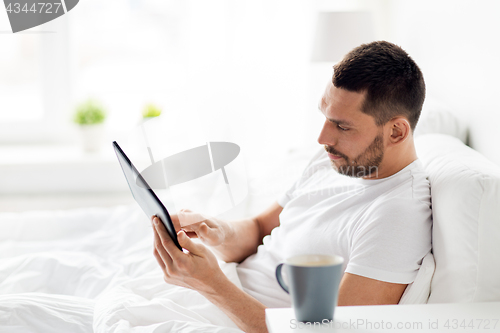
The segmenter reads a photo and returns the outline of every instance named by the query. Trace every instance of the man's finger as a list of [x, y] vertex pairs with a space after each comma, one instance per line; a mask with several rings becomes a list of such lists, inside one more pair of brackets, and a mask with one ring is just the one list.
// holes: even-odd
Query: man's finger
[[159, 254], [156, 248], [154, 248], [153, 254], [158, 263], [162, 269], [163, 270], [165, 271], [166, 267], [166, 266], [163, 260]]
[[190, 238], [198, 238], [198, 234], [197, 236], [196, 232], [188, 231], [187, 230], [183, 230], [187, 235]]
[[198, 232], [199, 227], [202, 222], [198, 222], [196, 223], [185, 225], [182, 226], [182, 230], [192, 232]]
[[183, 254], [183, 252], [179, 250], [170, 237], [167, 232], [165, 228], [161, 222], [157, 216], [153, 221], [154, 222], [154, 226], [160, 239], [160, 241], [163, 246], [162, 246], [168, 254], [172, 260], [180, 259], [180, 256], [184, 255]]
[[[181, 226], [179, 221], [179, 217], [176, 215], [170, 215], [171, 220], [175, 230], [176, 230], [177, 233], [180, 229], [181, 231]], [[154, 214], [151, 218], [151, 221], [154, 227], [154, 218], [156, 218], [156, 216]]]
[[209, 236], [210, 227], [208, 226], [206, 222], [198, 222], [193, 224], [187, 225], [182, 228], [182, 230], [188, 233], [193, 233], [197, 234], [199, 238], [205, 237]]
[[160, 237], [157, 230], [156, 229], [153, 224], [154, 239], [154, 243], [155, 251], [159, 256], [163, 263], [163, 265], [167, 267], [171, 267], [173, 262], [172, 259], [166, 250], [165, 250]]
[[197, 223], [201, 222], [206, 220], [206, 217], [198, 213], [195, 213], [188, 210], [180, 210], [177, 215], [179, 219], [180, 225], [182, 227], [183, 227]]
[[188, 250], [191, 254], [199, 256], [203, 255], [202, 254], [204, 249], [203, 245], [195, 243], [188, 237], [184, 231], [179, 231], [177, 234], [179, 242], [179, 243], [184, 249]]
[[178, 215], [174, 214], [175, 215], [170, 215], [170, 217], [172, 221], [172, 223], [177, 233], [181, 228], [181, 226]]

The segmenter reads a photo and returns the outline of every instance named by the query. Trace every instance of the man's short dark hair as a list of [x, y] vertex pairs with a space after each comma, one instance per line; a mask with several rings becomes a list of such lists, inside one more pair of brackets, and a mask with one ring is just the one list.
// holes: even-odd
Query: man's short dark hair
[[401, 47], [385, 41], [378, 41], [356, 47], [344, 57], [342, 61], [335, 65], [332, 82], [335, 87], [355, 92], [367, 92], [361, 111], [374, 117], [377, 126], [381, 126], [397, 116], [403, 116], [407, 118], [413, 131], [419, 118], [425, 97], [425, 84], [422, 73], [417, 65]]

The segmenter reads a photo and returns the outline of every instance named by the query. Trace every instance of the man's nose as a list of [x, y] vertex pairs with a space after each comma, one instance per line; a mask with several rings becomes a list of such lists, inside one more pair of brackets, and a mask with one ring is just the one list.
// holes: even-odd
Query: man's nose
[[335, 146], [337, 142], [334, 131], [332, 127], [332, 124], [327, 120], [326, 120], [323, 126], [317, 141], [318, 141], [318, 143], [322, 145]]

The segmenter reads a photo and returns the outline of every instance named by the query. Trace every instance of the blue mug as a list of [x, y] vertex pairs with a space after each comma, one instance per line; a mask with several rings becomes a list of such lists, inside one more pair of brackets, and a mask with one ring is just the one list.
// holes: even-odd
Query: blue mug
[[[292, 303], [297, 321], [305, 322], [322, 322], [325, 320], [331, 321], [334, 317], [334, 311], [337, 304], [338, 290], [342, 275], [343, 258], [337, 255], [299, 255], [287, 259], [276, 267], [276, 278], [283, 290], [291, 295]], [[289, 286], [284, 281], [282, 275], [283, 267], [288, 278]]]

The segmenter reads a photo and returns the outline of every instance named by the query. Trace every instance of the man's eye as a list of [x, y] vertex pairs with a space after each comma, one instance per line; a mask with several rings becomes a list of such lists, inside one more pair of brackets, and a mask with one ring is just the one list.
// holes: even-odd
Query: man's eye
[[347, 128], [342, 127], [339, 125], [337, 125], [338, 128], [343, 131], [347, 131], [349, 129]]

